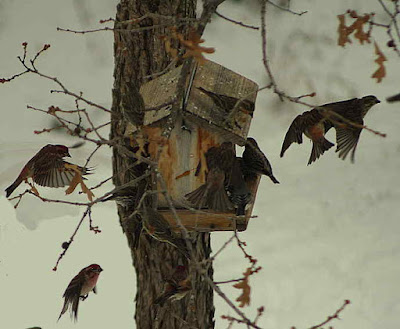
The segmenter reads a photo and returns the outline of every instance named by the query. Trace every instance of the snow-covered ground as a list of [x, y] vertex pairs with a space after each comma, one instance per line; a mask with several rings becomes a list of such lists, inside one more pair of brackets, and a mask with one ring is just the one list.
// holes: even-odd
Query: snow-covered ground
[[[292, 119], [307, 108], [286, 102], [282, 103], [268, 90], [259, 94], [251, 132], [268, 156], [280, 185], [273, 185], [267, 177], [262, 180], [254, 211], [257, 216], [241, 236], [248, 243], [248, 251], [257, 258], [264, 270], [251, 277], [252, 294], [251, 307], [245, 311], [254, 315], [257, 307], [264, 305], [267, 311], [258, 323], [264, 328], [305, 328], [324, 320], [348, 299], [352, 302], [334, 324], [334, 328], [351, 329], [398, 328], [400, 307], [398, 279], [400, 275], [399, 211], [400, 125], [399, 105], [389, 105], [384, 101], [387, 96], [400, 92], [398, 81], [400, 70], [399, 61], [386, 46], [386, 33], [378, 34], [377, 41], [387, 57], [387, 76], [380, 85], [369, 77], [376, 68], [373, 44], [359, 47], [357, 41], [344, 49], [336, 46], [337, 16], [349, 8], [359, 9], [359, 13], [375, 11], [378, 19], [384, 16], [375, 0], [327, 2], [298, 0], [292, 3], [294, 10], [310, 12], [300, 17], [268, 7], [267, 26], [270, 62], [278, 85], [289, 94], [296, 96], [316, 91], [317, 96], [307, 101], [318, 104], [373, 94], [383, 101], [368, 113], [365, 124], [387, 134], [387, 138], [380, 138], [366, 131], [362, 133], [354, 164], [340, 160], [332, 149], [310, 167], [306, 165], [311, 149], [310, 143], [292, 145], [283, 159], [279, 158], [282, 140]], [[84, 225], [56, 273], [51, 270], [61, 250], [61, 243], [69, 238], [83, 210], [63, 205], [43, 204], [32, 198], [25, 198], [16, 212], [3, 195], [0, 199], [0, 280], [1, 328], [19, 329], [34, 326], [56, 329], [56, 321], [62, 306], [62, 294], [70, 279], [82, 268], [91, 263], [99, 263], [104, 269], [98, 283], [99, 293], [81, 304], [79, 321], [74, 325], [66, 315], [58, 322], [57, 328], [111, 328], [133, 328], [135, 276], [126, 242], [118, 221], [115, 206], [111, 203], [94, 207], [93, 218], [103, 231], [96, 236]], [[77, 0], [71, 2], [50, 0], [32, 1], [13, 0], [0, 2], [0, 77], [9, 76], [21, 69], [15, 57], [21, 53], [21, 43], [27, 40], [30, 49], [39, 50], [45, 42], [52, 46], [38, 61], [39, 68], [50, 75], [59, 77], [70, 89], [84, 92], [85, 96], [109, 108], [113, 81], [112, 32], [106, 32], [82, 36], [56, 31], [56, 26], [77, 29], [97, 26], [97, 20], [114, 16], [116, 2], [101, 0], [85, 1], [86, 13]], [[44, 144], [58, 142], [70, 145], [74, 142], [60, 134], [32, 134], [50, 124], [46, 116], [26, 109], [27, 104], [43, 108], [53, 105], [73, 107], [73, 102], [66, 97], [47, 93], [54, 86], [33, 76], [27, 76], [0, 86], [0, 96], [3, 118], [0, 122], [0, 188], [7, 187], [27, 160]], [[206, 46], [217, 48], [209, 58], [263, 85], [268, 83], [262, 65], [259, 33], [216, 18], [205, 32]], [[248, 266], [233, 243], [215, 262], [215, 279], [219, 281], [238, 277]], [[256, 8], [229, 2], [220, 7], [221, 13], [249, 24], [260, 24]], [[110, 150], [105, 150], [93, 159], [97, 173], [89, 178], [95, 183], [111, 173]], [[234, 313], [216, 296], [217, 328], [226, 327], [220, 315]], [[75, 162], [82, 164], [93, 146], [85, 145], [82, 149], [71, 150]], [[231, 233], [214, 233], [212, 238], [214, 251], [229, 237]], [[226, 285], [224, 289], [233, 299], [240, 292]], [[62, 197], [62, 191], [47, 190], [50, 197]], [[334, 131], [327, 138], [334, 142]]]

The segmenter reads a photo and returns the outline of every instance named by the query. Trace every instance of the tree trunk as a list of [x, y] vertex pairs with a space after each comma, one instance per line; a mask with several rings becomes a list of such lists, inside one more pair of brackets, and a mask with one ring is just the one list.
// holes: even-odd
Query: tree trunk
[[[128, 147], [131, 142], [123, 137], [127, 123], [123, 111], [127, 108], [131, 109], [131, 120], [139, 127], [143, 121], [143, 105], [137, 95], [141, 84], [150, 79], [148, 76], [161, 71], [167, 67], [171, 60], [165, 50], [164, 42], [158, 37], [170, 32], [164, 27], [136, 32], [129, 32], [130, 29], [166, 23], [156, 18], [147, 18], [134, 25], [121, 22], [141, 17], [149, 13], [182, 18], [195, 17], [196, 0], [122, 0], [117, 8], [114, 54], [115, 58], [111, 138]], [[187, 260], [173, 247], [166, 243], [159, 242], [141, 231], [140, 217], [128, 218], [134, 209], [119, 208], [120, 223], [127, 238], [137, 276], [136, 314], [135, 312], [136, 327], [141, 329], [154, 328], [214, 328], [213, 289], [205, 282], [195, 270], [191, 269], [190, 276], [193, 288], [189, 295], [180, 301], [166, 302], [163, 307], [153, 304], [154, 300], [163, 292], [164, 279], [171, 275], [177, 265], [187, 264]], [[122, 185], [143, 174], [147, 165], [140, 164], [135, 166], [135, 160], [121, 153], [121, 148], [113, 147], [113, 162], [114, 182], [116, 186]], [[211, 251], [210, 244], [210, 235], [206, 233], [190, 233], [191, 241], [197, 261], [208, 259]], [[144, 180], [132, 189], [136, 205], [147, 188], [152, 186], [151, 182]], [[208, 274], [212, 278], [212, 266], [210, 265]], [[180, 27], [180, 31], [187, 32], [187, 27]]]

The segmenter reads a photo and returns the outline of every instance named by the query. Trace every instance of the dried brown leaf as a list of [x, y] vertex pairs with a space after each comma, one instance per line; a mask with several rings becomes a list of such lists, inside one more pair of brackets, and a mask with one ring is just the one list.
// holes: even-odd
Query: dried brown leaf
[[250, 304], [250, 296], [251, 288], [248, 283], [249, 279], [249, 277], [252, 273], [252, 272], [251, 268], [248, 268], [244, 274], [244, 276], [243, 280], [232, 286], [235, 288], [240, 289], [242, 290], [242, 294], [235, 300], [239, 302], [239, 307], [243, 307], [251, 305]]
[[337, 16], [339, 20], [338, 35], [339, 33], [338, 44], [338, 45], [344, 47], [346, 43], [352, 43], [352, 42], [349, 37], [349, 35], [351, 32], [349, 33], [347, 25], [346, 27], [345, 19], [345, 15], [343, 14]]
[[79, 183], [80, 183], [82, 192], [86, 194], [89, 200], [89, 201], [93, 201], [94, 196], [93, 192], [89, 190], [83, 180], [82, 174], [77, 165], [71, 164], [65, 164], [65, 169], [70, 170], [74, 170], [75, 174], [69, 186], [65, 192], [67, 196], [68, 195], [71, 194], [76, 188]]
[[386, 76], [386, 69], [384, 65], [384, 62], [388, 60], [386, 58], [379, 48], [376, 42], [375, 43], [375, 53], [378, 57], [375, 59], [375, 63], [379, 64], [378, 65], [378, 69], [373, 73], [371, 77], [377, 79], [377, 83], [380, 83], [385, 76]]

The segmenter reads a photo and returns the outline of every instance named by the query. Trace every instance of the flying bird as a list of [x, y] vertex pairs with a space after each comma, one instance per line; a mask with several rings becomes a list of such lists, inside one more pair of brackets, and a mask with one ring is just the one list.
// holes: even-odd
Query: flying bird
[[[28, 178], [32, 178], [33, 182], [34, 182], [41, 186], [57, 188], [60, 187], [69, 186], [76, 174], [76, 172], [71, 168], [72, 164], [62, 159], [65, 157], [70, 157], [68, 147], [61, 145], [55, 145], [49, 144], [45, 146], [32, 158], [28, 162], [23, 168], [16, 180], [6, 189], [6, 197], [9, 197], [13, 192], [23, 181], [27, 181]], [[89, 174], [90, 169], [76, 166], [76, 169], [83, 175]]]
[[245, 149], [242, 156], [243, 160], [242, 162], [243, 164], [242, 169], [245, 175], [245, 176], [253, 174], [263, 174], [267, 176], [271, 179], [274, 184], [279, 184], [279, 181], [275, 178], [273, 174], [271, 165], [264, 153], [262, 152], [254, 138], [247, 138], [247, 143], [246, 141]]
[[185, 195], [186, 199], [196, 208], [199, 209], [205, 206], [212, 210], [216, 211], [225, 212], [233, 209], [233, 206], [228, 197], [226, 190], [226, 182], [229, 178], [232, 169], [232, 165], [235, 158], [235, 153], [233, 144], [230, 142], [223, 142], [219, 147], [214, 146], [207, 150], [205, 157], [208, 171], [206, 177], [206, 182], [195, 190]]
[[141, 208], [140, 215], [142, 219], [142, 225], [144, 230], [153, 238], [161, 242], [167, 243], [175, 247], [182, 254], [188, 259], [190, 259], [190, 255], [185, 242], [184, 239], [180, 238], [171, 228], [169, 223], [162, 214], [152, 208], [152, 207], [146, 205]]
[[[355, 157], [355, 153], [362, 129], [361, 127], [356, 127], [342, 120], [342, 119], [332, 116], [329, 118], [336, 130], [336, 139], [337, 147], [336, 151], [341, 159], [345, 160], [348, 154], [351, 152], [350, 158], [352, 163], [354, 163]], [[374, 95], [370, 95], [359, 99], [353, 99], [347, 106], [339, 108], [333, 111], [351, 122], [361, 126], [365, 125], [363, 119], [367, 113], [372, 107], [381, 102]]]
[[174, 272], [169, 279], [167, 279], [164, 289], [162, 293], [154, 302], [154, 304], [158, 304], [162, 307], [167, 300], [173, 300], [171, 301], [179, 300], [186, 296], [191, 289], [192, 289], [191, 282], [188, 276], [189, 275], [187, 267], [182, 265], [179, 265], [175, 268]]
[[99, 265], [95, 264], [91, 264], [83, 269], [72, 279], [64, 293], [63, 298], [65, 299], [64, 304], [58, 319], [59, 320], [69, 307], [72, 315], [76, 322], [78, 313], [79, 300], [85, 300], [88, 296], [89, 292], [94, 291], [92, 292], [96, 293], [96, 285], [100, 274], [103, 270]]
[[352, 151], [351, 160], [354, 163], [354, 154], [362, 128], [355, 127], [342, 120], [339, 116], [352, 122], [359, 125], [363, 125], [363, 118], [371, 107], [380, 102], [375, 96], [370, 95], [360, 99], [356, 98], [348, 100], [332, 103], [322, 105], [317, 108], [305, 112], [294, 119], [286, 134], [282, 147], [280, 156], [283, 157], [285, 152], [293, 142], [302, 143], [302, 134], [306, 135], [314, 143], [308, 165], [315, 161], [326, 151], [335, 145], [325, 138], [325, 135], [333, 126], [336, 130], [337, 147], [336, 152], [339, 152], [339, 158], [345, 159], [349, 152]]
[[310, 139], [313, 143], [311, 154], [307, 165], [309, 165], [321, 156], [326, 151], [335, 145], [325, 138], [325, 133], [330, 129], [331, 125], [318, 109], [313, 109], [313, 110], [304, 112], [303, 114], [299, 115], [294, 119], [287, 132], [281, 150], [280, 157], [283, 157], [284, 153], [290, 146], [294, 142], [301, 144], [303, 140], [302, 137], [303, 134]]

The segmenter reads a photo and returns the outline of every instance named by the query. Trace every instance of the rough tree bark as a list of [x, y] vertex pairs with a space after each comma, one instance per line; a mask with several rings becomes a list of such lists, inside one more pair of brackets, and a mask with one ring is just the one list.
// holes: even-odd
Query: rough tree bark
[[[120, 223], [127, 238], [136, 272], [137, 287], [135, 320], [137, 328], [145, 329], [150, 328], [214, 328], [214, 319], [213, 292], [211, 288], [196, 271], [191, 270], [191, 276], [193, 289], [190, 295], [179, 301], [166, 303], [162, 308], [152, 304], [156, 297], [162, 292], [164, 284], [163, 279], [169, 276], [177, 265], [187, 262], [176, 249], [165, 243], [158, 242], [144, 233], [140, 234], [141, 228], [139, 218], [127, 219], [134, 209], [119, 208]], [[128, 107], [133, 110], [136, 123], [139, 127], [143, 119], [143, 106], [138, 100], [138, 89], [142, 83], [151, 79], [147, 76], [164, 70], [172, 60], [165, 51], [164, 43], [157, 37], [168, 32], [165, 27], [136, 32], [129, 32], [133, 25], [121, 22], [141, 17], [146, 14], [151, 13], [182, 18], [195, 17], [196, 0], [122, 0], [117, 8], [114, 52], [115, 60], [112, 114], [112, 123], [111, 138], [119, 140], [121, 144], [126, 146], [130, 144], [123, 136], [127, 123], [122, 109]], [[135, 160], [124, 155], [119, 147], [114, 147], [113, 154], [113, 162], [114, 182], [116, 186], [122, 185], [143, 174], [146, 166], [142, 164], [135, 166]], [[206, 233], [191, 233], [192, 243], [197, 260], [208, 259], [211, 251], [210, 244], [210, 235]], [[132, 189], [137, 204], [142, 194], [152, 184], [145, 180]], [[139, 25], [144, 26], [155, 25], [166, 22], [153, 17], [141, 21]], [[212, 265], [208, 270], [208, 274], [212, 278]], [[183, 31], [188, 30], [183, 26]]]

